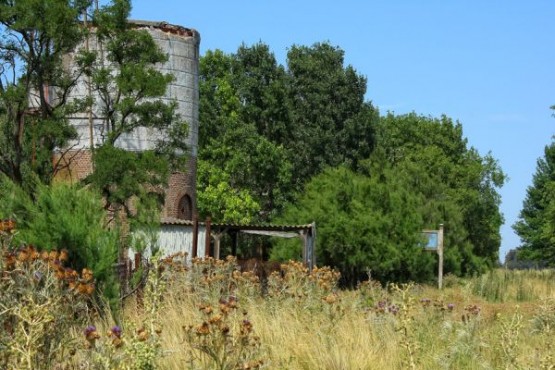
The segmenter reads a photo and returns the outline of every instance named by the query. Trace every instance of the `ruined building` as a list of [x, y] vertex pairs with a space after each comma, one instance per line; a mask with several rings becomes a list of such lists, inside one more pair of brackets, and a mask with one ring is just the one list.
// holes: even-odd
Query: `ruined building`
[[[165, 202], [162, 217], [190, 220], [196, 210], [196, 172], [199, 117], [199, 54], [200, 34], [195, 30], [162, 22], [130, 21], [133, 26], [147, 31], [169, 58], [167, 62], [159, 66], [161, 72], [173, 74], [174, 78], [162, 99], [168, 102], [177, 100], [177, 113], [187, 122], [189, 129], [188, 137], [184, 139], [189, 149], [187, 171], [172, 173], [165, 191]], [[68, 159], [68, 167], [63, 176], [73, 179], [82, 179], [92, 172], [92, 157], [91, 149], [102, 142], [106, 123], [102, 116], [102, 109], [100, 99], [96, 98], [84, 78], [72, 92], [73, 97], [80, 98], [91, 96], [96, 99], [92, 110], [74, 116], [69, 120], [77, 130], [80, 139], [69, 144], [70, 151], [63, 157]], [[153, 149], [159, 134], [143, 127], [118, 139], [117, 146], [132, 151], [139, 151]], [[102, 47], [93, 36], [87, 40], [87, 47], [98, 52], [102, 56]], [[73, 56], [68, 56], [68, 64], [74, 63]]]

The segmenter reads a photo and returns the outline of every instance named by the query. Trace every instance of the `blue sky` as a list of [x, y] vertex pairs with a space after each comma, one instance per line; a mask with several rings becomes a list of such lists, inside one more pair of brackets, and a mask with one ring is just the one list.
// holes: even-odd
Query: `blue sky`
[[327, 41], [345, 50], [345, 61], [368, 79], [368, 91], [366, 97], [384, 113], [391, 111], [399, 114], [410, 112], [434, 116], [446, 115], [461, 122], [470, 146], [475, 146], [482, 155], [491, 152], [510, 179], [501, 190], [502, 208], [506, 221], [501, 231], [502, 238], [501, 256], [521, 243], [510, 227], [516, 220], [539, 157], [555, 132], [555, 120], [549, 107], [555, 104], [555, 48], [552, 41], [555, 31], [555, 1], [471, 0], [467, 1], [423, 0], [342, 1], [270, 1], [254, 0], [222, 1], [134, 0], [132, 19], [161, 20], [198, 30], [201, 35], [201, 56], [207, 50], [220, 49], [229, 53], [235, 52], [241, 43], [249, 45], [261, 41], [269, 45], [280, 63], [284, 63], [288, 47], [292, 45], [311, 45], [317, 42]]

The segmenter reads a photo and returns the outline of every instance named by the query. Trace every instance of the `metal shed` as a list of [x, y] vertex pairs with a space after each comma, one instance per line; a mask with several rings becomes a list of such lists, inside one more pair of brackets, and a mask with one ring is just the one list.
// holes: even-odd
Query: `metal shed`
[[[162, 219], [157, 242], [158, 246], [164, 255], [168, 255], [179, 252], [186, 252], [189, 258], [211, 256], [215, 258], [220, 258], [220, 240], [224, 234], [229, 234], [232, 240], [232, 254], [236, 256], [238, 241], [238, 237], [241, 233], [263, 235], [288, 238], [300, 238], [303, 244], [303, 261], [310, 270], [315, 266], [315, 250], [316, 228], [315, 223], [303, 225], [281, 225], [267, 224], [261, 225], [251, 224], [245, 225], [212, 223], [209, 219], [204, 222], [196, 220], [185, 220], [173, 218]], [[211, 247], [213, 240], [214, 248]]]

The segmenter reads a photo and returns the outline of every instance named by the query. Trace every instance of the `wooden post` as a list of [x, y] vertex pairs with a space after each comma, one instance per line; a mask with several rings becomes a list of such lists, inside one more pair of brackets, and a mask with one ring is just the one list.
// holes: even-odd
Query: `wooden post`
[[209, 216], [206, 220], [205, 225], [205, 258], [210, 256], [211, 254], [210, 244], [211, 240], [211, 219]]
[[136, 252], [134, 256], [134, 271], [138, 271], [142, 264], [142, 256], [140, 252]]
[[214, 258], [216, 259], [220, 259], [220, 249], [221, 233], [214, 233]]
[[442, 287], [443, 273], [443, 257], [444, 229], [444, 225], [440, 223], [439, 227], [438, 238], [438, 261], [439, 259], [438, 266], [438, 287], [441, 291]]
[[232, 252], [231, 254], [236, 257], [237, 257], [238, 238], [238, 231], [234, 231], [230, 233], [232, 240]]
[[197, 256], [198, 242], [198, 214], [194, 214], [196, 215], [193, 218], [193, 229], [192, 248], [192, 254], [191, 258], [196, 258]]

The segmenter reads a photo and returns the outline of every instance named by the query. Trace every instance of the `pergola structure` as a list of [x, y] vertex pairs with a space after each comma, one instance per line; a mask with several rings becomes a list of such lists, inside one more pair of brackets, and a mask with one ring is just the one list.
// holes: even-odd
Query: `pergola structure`
[[[249, 224], [245, 225], [222, 223], [212, 223], [209, 218], [205, 222], [201, 222], [196, 219], [192, 221], [173, 219], [162, 219], [162, 225], [178, 225], [187, 228], [192, 227], [192, 245], [190, 250], [192, 259], [200, 255], [209, 256], [220, 259], [220, 244], [221, 240], [224, 235], [229, 235], [232, 241], [232, 249], [231, 254], [236, 257], [239, 238], [239, 234], [248, 234], [263, 235], [275, 237], [292, 238], [300, 238], [303, 244], [303, 262], [311, 270], [315, 264], [315, 250], [316, 226], [314, 222], [310, 224], [302, 225], [277, 225], [269, 224], [261, 225]], [[204, 236], [204, 254], [199, 249], [199, 230], [202, 229]], [[212, 249], [212, 239], [215, 243]]]

